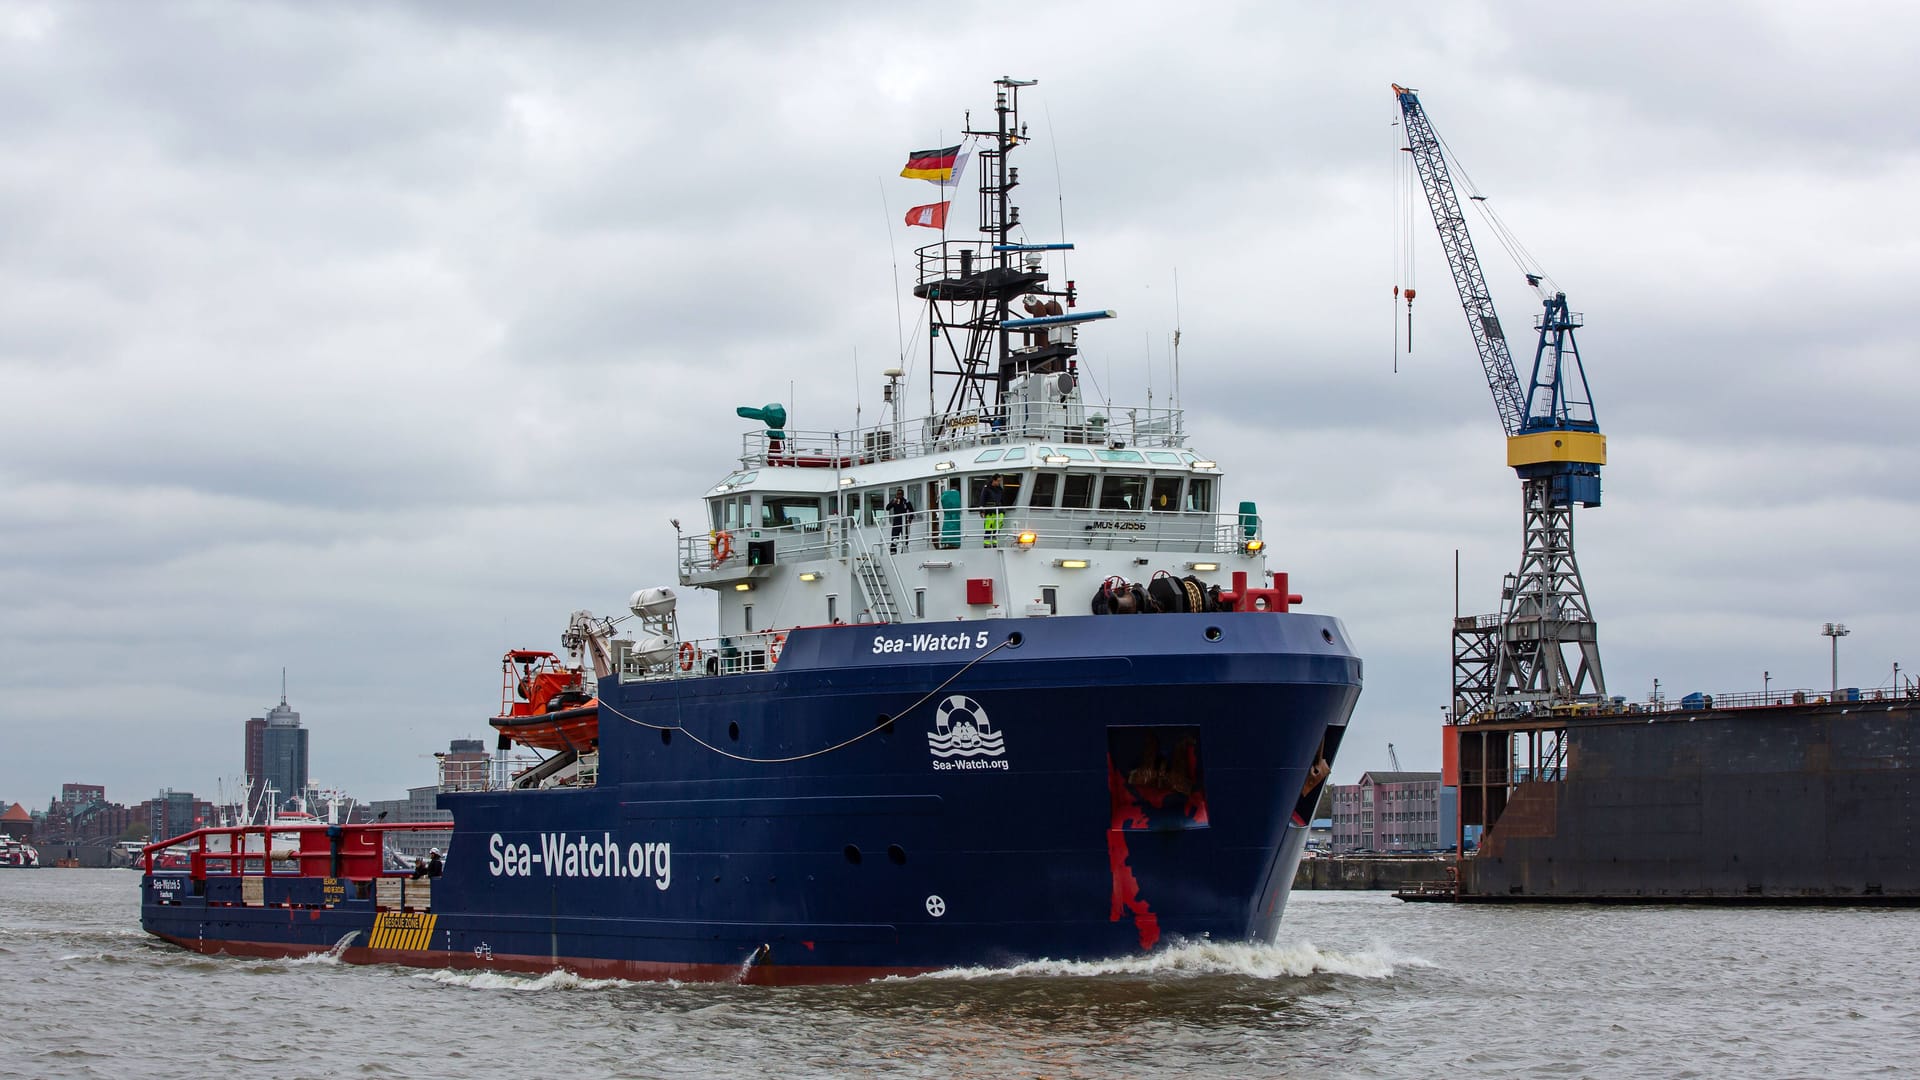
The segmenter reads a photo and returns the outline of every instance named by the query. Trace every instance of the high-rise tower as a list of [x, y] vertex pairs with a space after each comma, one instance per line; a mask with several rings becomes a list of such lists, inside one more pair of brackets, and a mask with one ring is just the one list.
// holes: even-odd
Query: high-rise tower
[[308, 732], [300, 726], [300, 714], [288, 705], [283, 680], [283, 693], [279, 704], [269, 709], [263, 721], [248, 721], [250, 751], [254, 722], [263, 724], [260, 734], [261, 756], [259, 772], [249, 774], [260, 777], [260, 782], [273, 789], [273, 808], [283, 807], [291, 799], [304, 797], [308, 784]]

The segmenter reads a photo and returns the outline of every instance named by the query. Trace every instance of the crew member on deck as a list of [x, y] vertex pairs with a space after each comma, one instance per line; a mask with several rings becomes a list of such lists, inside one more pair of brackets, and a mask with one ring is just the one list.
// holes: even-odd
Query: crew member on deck
[[436, 878], [442, 875], [443, 866], [441, 854], [437, 847], [430, 849], [429, 857], [425, 867], [427, 876], [431, 878]]
[[909, 524], [915, 509], [911, 502], [906, 498], [903, 488], [895, 488], [891, 502], [887, 503], [885, 508], [891, 515], [891, 528], [890, 549], [891, 553], [898, 553], [901, 543], [911, 541], [908, 536]]
[[983, 515], [984, 547], [996, 549], [998, 534], [1004, 523], [1006, 496], [1002, 476], [994, 474], [980, 495], [980, 510]]

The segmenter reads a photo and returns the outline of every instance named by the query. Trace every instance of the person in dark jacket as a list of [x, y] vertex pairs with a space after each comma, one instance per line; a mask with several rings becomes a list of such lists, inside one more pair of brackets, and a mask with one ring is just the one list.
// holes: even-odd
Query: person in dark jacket
[[443, 868], [442, 858], [441, 854], [437, 848], [432, 848], [426, 866], [427, 877], [434, 878], [441, 876]]
[[895, 488], [891, 502], [887, 503], [885, 508], [891, 516], [890, 551], [897, 554], [902, 543], [910, 543], [909, 530], [910, 521], [915, 509], [913, 505], [906, 497], [903, 488]]
[[998, 534], [1004, 523], [1005, 517], [1006, 493], [1001, 475], [992, 476], [980, 496], [980, 510], [983, 515], [984, 547], [997, 548]]

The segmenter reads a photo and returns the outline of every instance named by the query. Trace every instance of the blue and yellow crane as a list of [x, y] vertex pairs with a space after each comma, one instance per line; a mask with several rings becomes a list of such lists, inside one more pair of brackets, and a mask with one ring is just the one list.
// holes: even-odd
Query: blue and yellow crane
[[1595, 704], [1606, 699], [1595, 624], [1574, 555], [1573, 507], [1597, 507], [1601, 501], [1600, 471], [1606, 460], [1606, 440], [1599, 427], [1574, 334], [1583, 318], [1569, 309], [1564, 292], [1541, 290], [1543, 275], [1523, 268], [1529, 285], [1540, 293], [1543, 305], [1531, 378], [1522, 386], [1466, 223], [1448, 165], [1447, 154], [1414, 90], [1394, 85], [1411, 157], [1423, 188], [1507, 439], [1507, 463], [1522, 479], [1524, 544], [1519, 571], [1505, 579], [1499, 616], [1455, 617], [1453, 723], [1518, 716]]

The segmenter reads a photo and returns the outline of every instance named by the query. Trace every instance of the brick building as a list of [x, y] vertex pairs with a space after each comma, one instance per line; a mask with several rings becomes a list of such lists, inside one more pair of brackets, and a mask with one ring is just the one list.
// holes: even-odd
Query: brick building
[[1440, 784], [1440, 772], [1367, 772], [1355, 785], [1338, 785], [1333, 788], [1332, 851], [1337, 854], [1361, 852], [1388, 853], [1435, 851], [1452, 848], [1456, 840], [1456, 791]]

